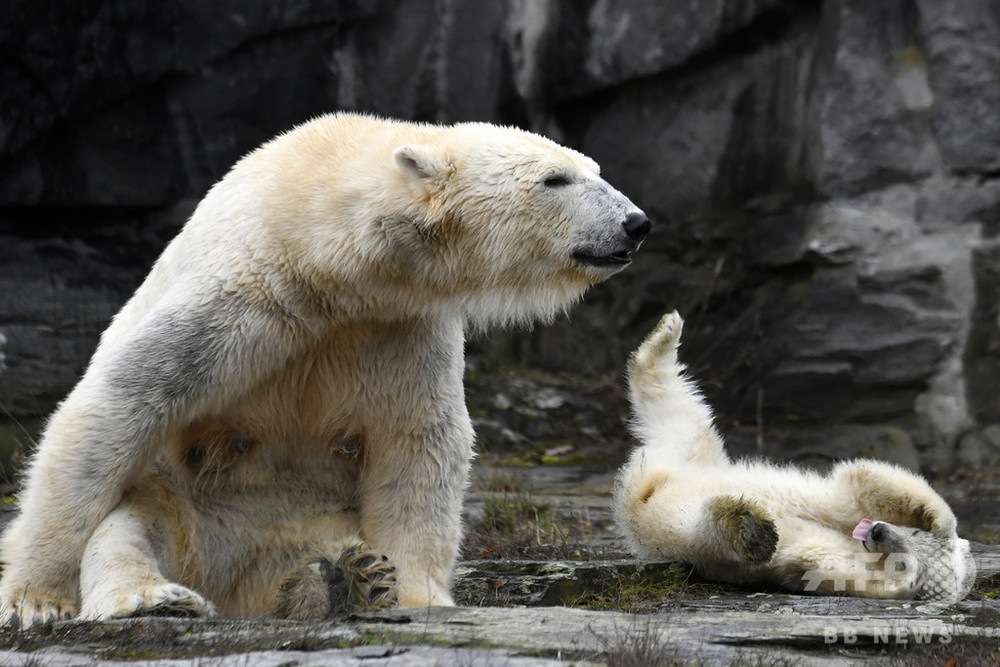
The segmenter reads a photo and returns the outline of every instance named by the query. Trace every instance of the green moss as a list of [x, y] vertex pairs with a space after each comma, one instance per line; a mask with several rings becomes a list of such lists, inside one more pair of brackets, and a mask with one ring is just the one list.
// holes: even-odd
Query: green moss
[[560, 512], [549, 504], [522, 492], [505, 492], [484, 498], [484, 517], [468, 527], [462, 549], [464, 557], [472, 559], [533, 558], [543, 559], [580, 558], [585, 557], [579, 543], [582, 537], [592, 533], [593, 527], [587, 518]]
[[971, 593], [971, 598], [980, 597], [986, 599], [995, 600], [1000, 599], [1000, 574], [983, 578], [977, 581], [973, 587]]
[[584, 466], [600, 462], [603, 458], [597, 453], [580, 452], [564, 456], [557, 456], [543, 455], [541, 458], [541, 465], [566, 466]]
[[689, 566], [679, 563], [645, 567], [640, 564], [631, 572], [625, 571], [598, 587], [581, 592], [576, 598], [565, 602], [569, 606], [594, 610], [621, 611], [632, 613], [647, 613], [655, 610], [666, 602], [678, 599], [703, 599], [726, 592], [728, 588], [715, 584], [705, 583], [697, 579]]
[[523, 467], [552, 466], [580, 466], [591, 465], [602, 461], [602, 456], [596, 452], [576, 452], [566, 455], [554, 455], [540, 452], [536, 450], [524, 452], [503, 459], [499, 464], [508, 466]]
[[477, 481], [476, 485], [477, 491], [488, 493], [520, 493], [524, 491], [523, 483], [516, 477], [508, 472], [497, 472], [489, 469], [487, 474]]
[[554, 514], [550, 506], [536, 501], [526, 494], [507, 495], [488, 498], [484, 502], [485, 521], [497, 531], [500, 536], [515, 540], [521, 538], [525, 532], [536, 535], [540, 539], [542, 534], [549, 534], [556, 526], [558, 519]]
[[540, 464], [541, 455], [536, 452], [523, 452], [516, 455], [501, 460], [501, 465], [520, 467], [534, 467]]

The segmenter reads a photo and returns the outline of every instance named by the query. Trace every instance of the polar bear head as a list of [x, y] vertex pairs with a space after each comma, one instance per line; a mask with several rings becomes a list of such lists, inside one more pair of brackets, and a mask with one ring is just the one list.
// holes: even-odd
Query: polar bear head
[[601, 178], [598, 165], [588, 157], [527, 131], [469, 122], [443, 129], [423, 143], [404, 143], [393, 150], [394, 163], [413, 194], [416, 207], [397, 230], [396, 244], [412, 262], [413, 274], [437, 292], [457, 295], [470, 319], [479, 322], [528, 320], [552, 315], [578, 298], [589, 287], [626, 267], [651, 227], [646, 215], [626, 197]]
[[953, 603], [962, 599], [969, 593], [975, 580], [975, 566], [968, 541], [954, 537], [939, 537], [930, 532], [911, 527], [899, 526], [886, 522], [863, 519], [853, 531], [853, 537], [861, 541], [863, 548], [870, 553], [884, 554], [884, 575], [906, 585], [912, 598]]

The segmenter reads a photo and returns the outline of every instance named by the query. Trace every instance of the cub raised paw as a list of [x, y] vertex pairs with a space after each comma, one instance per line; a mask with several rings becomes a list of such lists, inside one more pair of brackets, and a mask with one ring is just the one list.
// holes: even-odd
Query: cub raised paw
[[81, 614], [82, 619], [91, 620], [140, 616], [164, 616], [197, 617], [216, 615], [214, 605], [196, 592], [178, 584], [164, 583], [131, 590], [116, 590], [112, 589], [89, 596], [84, 602]]

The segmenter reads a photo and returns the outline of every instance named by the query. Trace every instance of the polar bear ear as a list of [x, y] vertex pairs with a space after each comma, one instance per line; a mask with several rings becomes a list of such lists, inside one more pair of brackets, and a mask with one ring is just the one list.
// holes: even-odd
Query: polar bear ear
[[434, 154], [432, 149], [427, 146], [403, 145], [394, 150], [393, 157], [398, 169], [404, 174], [420, 180], [437, 179], [444, 175], [447, 171], [440, 157]]

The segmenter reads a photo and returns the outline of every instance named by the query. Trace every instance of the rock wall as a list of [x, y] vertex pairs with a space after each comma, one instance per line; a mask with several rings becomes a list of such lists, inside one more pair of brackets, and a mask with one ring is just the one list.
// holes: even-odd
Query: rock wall
[[737, 449], [805, 458], [873, 454], [915, 465], [1000, 464], [1000, 4], [986, 0], [813, 0], [497, 0], [289, 0], [64, 3], [53, 0], [10, 0], [0, 5], [0, 268], [0, 440], [8, 446], [26, 441], [82, 371], [101, 331], [204, 192], [241, 154], [281, 130], [326, 110], [351, 109], [426, 121], [484, 120], [525, 126], [585, 151], [602, 164], [605, 176], [650, 213], [655, 229], [631, 270], [597, 289], [561, 324], [472, 345], [493, 366], [513, 362], [573, 377], [612, 376], [662, 311], [677, 307], [687, 319], [685, 352]]

